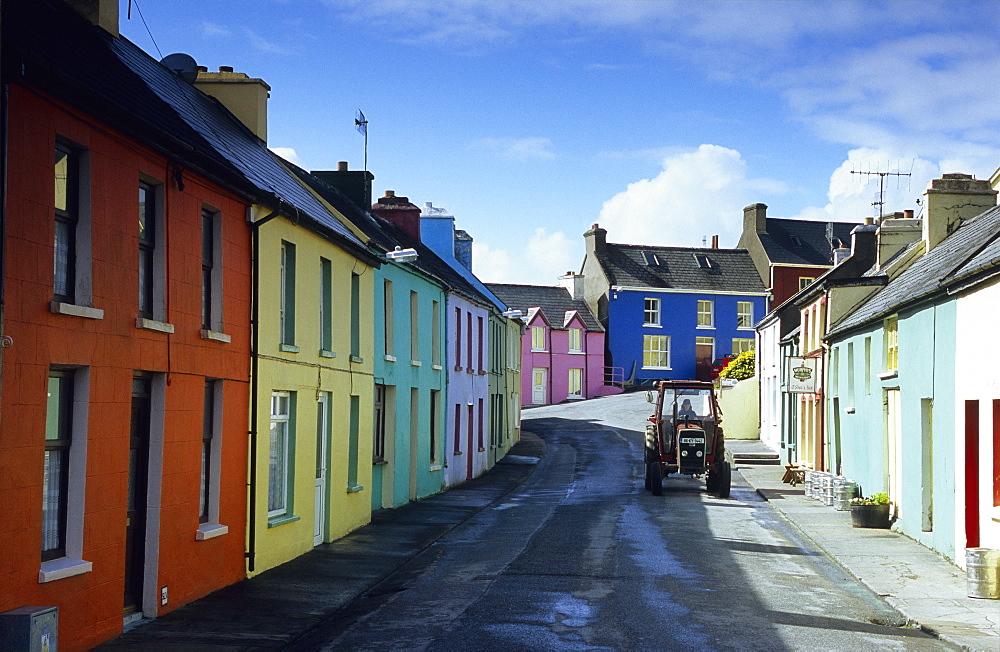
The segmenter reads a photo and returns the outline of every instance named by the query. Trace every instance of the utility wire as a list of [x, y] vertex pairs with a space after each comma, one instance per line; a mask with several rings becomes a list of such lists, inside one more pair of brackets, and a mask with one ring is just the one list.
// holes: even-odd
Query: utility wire
[[161, 60], [163, 59], [163, 55], [158, 46], [148, 26], [142, 13], [137, 0], [129, 0], [129, 11], [128, 15], [130, 19], [131, 11], [131, 7], [134, 2], [141, 20], [150, 38], [150, 39], [158, 53]]

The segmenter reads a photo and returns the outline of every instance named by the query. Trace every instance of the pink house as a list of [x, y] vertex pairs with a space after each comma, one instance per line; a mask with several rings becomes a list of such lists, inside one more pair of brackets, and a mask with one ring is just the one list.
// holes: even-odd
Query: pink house
[[522, 405], [544, 405], [620, 393], [622, 388], [605, 383], [605, 331], [581, 297], [576, 298], [564, 287], [503, 284], [487, 284], [488, 288], [510, 309], [521, 311], [526, 327], [522, 340], [521, 353]]

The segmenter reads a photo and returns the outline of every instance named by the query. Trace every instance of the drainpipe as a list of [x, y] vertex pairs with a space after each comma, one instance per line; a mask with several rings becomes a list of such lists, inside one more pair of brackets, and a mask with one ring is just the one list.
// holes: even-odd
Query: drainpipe
[[5, 287], [6, 273], [6, 221], [7, 187], [8, 137], [8, 85], [4, 82], [0, 96], [0, 185], [0, 239], [0, 386], [2, 388], [3, 350], [12, 345], [13, 341], [4, 332]]
[[257, 461], [258, 380], [259, 340], [259, 263], [260, 253], [259, 228], [280, 214], [280, 200], [279, 209], [258, 220], [250, 222], [252, 242], [252, 306], [251, 325], [252, 329], [251, 350], [249, 457], [250, 458], [248, 488], [249, 497], [248, 506], [248, 528], [246, 557], [248, 561], [248, 571], [253, 572], [255, 568]]

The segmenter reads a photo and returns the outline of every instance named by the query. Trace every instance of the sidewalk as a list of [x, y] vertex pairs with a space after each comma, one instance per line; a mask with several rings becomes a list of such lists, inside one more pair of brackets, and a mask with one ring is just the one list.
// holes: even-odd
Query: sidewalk
[[95, 649], [108, 651], [127, 650], [224, 650], [279, 649], [289, 645], [357, 597], [378, 586], [383, 580], [453, 529], [521, 485], [534, 469], [534, 465], [545, 452], [545, 444], [533, 433], [522, 431], [520, 440], [495, 467], [478, 478], [416, 503], [374, 513], [371, 523], [334, 542], [320, 546], [305, 555], [259, 575], [220, 590], [161, 617], [140, 624], [117, 638]]
[[781, 483], [784, 466], [757, 466], [741, 465], [736, 468], [751, 487], [794, 524], [797, 528], [861, 582], [882, 598], [913, 624], [943, 640], [968, 650], [1000, 651], [1000, 601], [967, 597], [965, 572], [926, 547], [903, 535], [889, 530], [852, 528], [850, 512], [836, 510], [806, 496], [801, 485], [794, 487]]

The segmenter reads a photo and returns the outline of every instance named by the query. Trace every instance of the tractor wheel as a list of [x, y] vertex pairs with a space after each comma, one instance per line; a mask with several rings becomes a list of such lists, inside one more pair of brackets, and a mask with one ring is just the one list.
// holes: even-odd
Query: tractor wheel
[[653, 496], [658, 496], [662, 495], [663, 489], [663, 481], [660, 466], [658, 462], [651, 462], [647, 464], [647, 471], [646, 475], [649, 482], [649, 488]]
[[706, 477], [706, 489], [708, 493], [717, 493], [719, 489], [719, 482], [721, 470], [718, 464], [717, 466], [710, 468]]
[[718, 481], [718, 491], [717, 491], [719, 498], [727, 498], [730, 496], [731, 486], [731, 467], [729, 461], [723, 461], [720, 465], [720, 473]]

